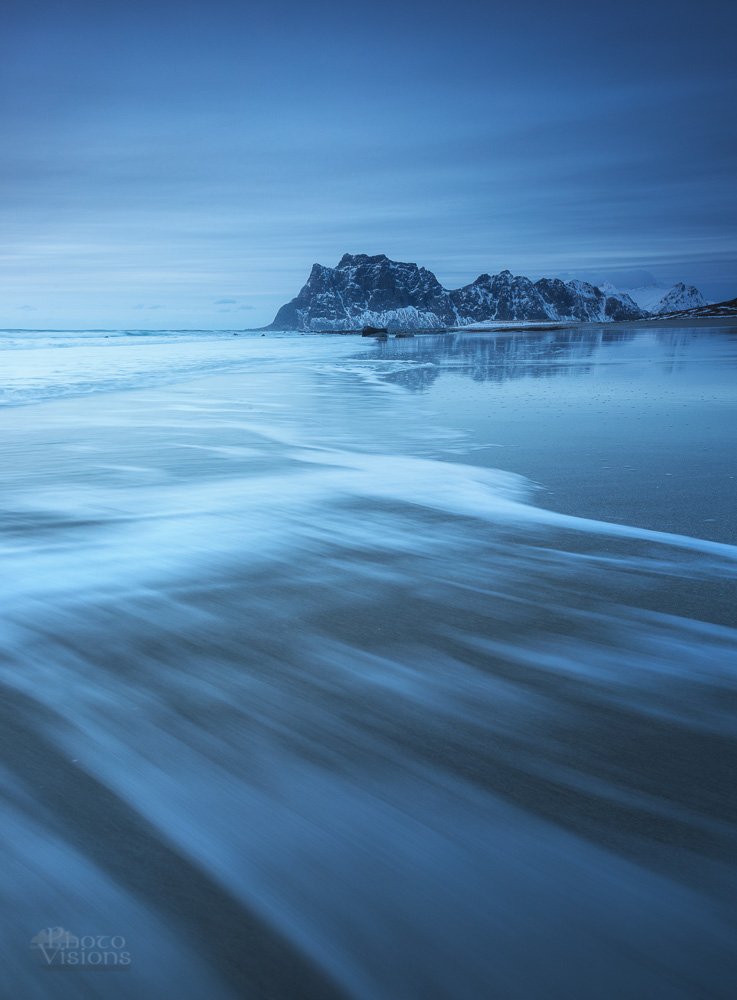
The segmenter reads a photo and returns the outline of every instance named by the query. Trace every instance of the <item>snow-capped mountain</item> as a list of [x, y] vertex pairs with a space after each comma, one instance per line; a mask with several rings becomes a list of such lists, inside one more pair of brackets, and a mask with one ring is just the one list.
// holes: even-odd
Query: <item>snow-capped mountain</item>
[[737, 316], [737, 298], [731, 300], [727, 300], [720, 302], [707, 304], [685, 310], [679, 310], [672, 312], [661, 313], [660, 318], [676, 318], [680, 319], [701, 318], [729, 318]]
[[707, 304], [701, 292], [694, 286], [679, 282], [670, 288], [656, 284], [627, 289], [627, 293], [641, 309], [653, 314], [658, 314], [700, 307]]
[[389, 327], [397, 329], [429, 329], [496, 321], [606, 321], [639, 319], [646, 315], [627, 294], [613, 290], [608, 293], [586, 282], [544, 278], [535, 282], [507, 271], [494, 275], [483, 274], [469, 285], [453, 290], [443, 288], [433, 273], [415, 264], [392, 261], [384, 255], [345, 254], [335, 268], [315, 264], [306, 283], [296, 298], [279, 310], [270, 328], [306, 331], [352, 329], [368, 326]]
[[345, 254], [334, 269], [315, 263], [308, 279], [296, 298], [279, 310], [270, 328], [304, 330], [357, 328], [366, 325], [406, 328], [433, 328], [446, 326], [454, 322], [454, 314], [450, 308], [448, 294], [431, 272], [416, 265], [394, 262], [382, 255], [374, 256]]
[[699, 308], [706, 305], [706, 301], [697, 287], [679, 282], [668, 291], [652, 311], [658, 314], [680, 311], [690, 309]]

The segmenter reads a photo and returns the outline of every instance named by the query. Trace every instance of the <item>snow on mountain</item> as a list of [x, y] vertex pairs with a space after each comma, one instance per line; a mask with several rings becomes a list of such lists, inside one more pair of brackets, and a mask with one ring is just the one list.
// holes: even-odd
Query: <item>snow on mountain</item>
[[664, 313], [660, 314], [662, 318], [676, 318], [680, 319], [691, 318], [697, 319], [702, 318], [731, 318], [737, 316], [737, 298], [715, 303], [706, 304], [699, 307], [691, 308], [685, 311], [676, 311], [672, 313]]
[[648, 312], [654, 312], [656, 307], [669, 290], [668, 286], [657, 284], [650, 284], [626, 289], [627, 294], [633, 299], [639, 307]]
[[703, 306], [707, 303], [701, 292], [694, 285], [686, 285], [681, 282], [673, 285], [670, 289], [663, 285], [655, 284], [626, 290], [640, 308], [650, 313], [658, 314]]
[[323, 330], [357, 329], [366, 325], [402, 329], [431, 329], [499, 321], [554, 321], [559, 320], [600, 322], [643, 318], [645, 314], [627, 294], [615, 290], [606, 292], [586, 282], [544, 278], [534, 282], [523, 276], [515, 276], [508, 270], [495, 275], [483, 274], [469, 285], [453, 290], [443, 288], [433, 273], [413, 263], [395, 262], [383, 255], [345, 254], [334, 269], [315, 264], [306, 283], [295, 298], [278, 311], [270, 329]]
[[334, 269], [315, 264], [306, 283], [296, 298], [279, 310], [272, 325], [273, 329], [315, 330], [324, 329], [352, 329], [367, 325], [383, 327], [389, 325], [409, 329], [442, 327], [454, 321], [454, 315], [448, 301], [448, 295], [432, 273], [416, 265], [390, 261], [385, 255], [345, 254]]
[[698, 308], [707, 305], [706, 301], [700, 291], [694, 286], [680, 282], [675, 285], [663, 297], [652, 311], [659, 314]]

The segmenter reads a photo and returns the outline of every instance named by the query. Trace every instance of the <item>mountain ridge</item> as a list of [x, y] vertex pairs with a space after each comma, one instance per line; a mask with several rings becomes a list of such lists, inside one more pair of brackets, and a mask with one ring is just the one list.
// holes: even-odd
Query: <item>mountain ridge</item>
[[655, 284], [623, 289], [617, 289], [607, 282], [598, 286], [604, 291], [623, 291], [645, 312], [651, 315], [655, 315], [705, 306], [707, 303], [699, 289], [683, 282], [678, 282], [669, 288], [664, 285]]
[[737, 298], [730, 299], [715, 303], [709, 303], [696, 307], [659, 313], [657, 317], [659, 319], [717, 318], [726, 317], [728, 318], [737, 316]]
[[[334, 269], [315, 262], [305, 284], [296, 297], [279, 309], [273, 322], [266, 329], [304, 331], [358, 329], [364, 326], [417, 330], [468, 326], [479, 322], [526, 321], [610, 322], [646, 318], [650, 313], [642, 308], [626, 293], [610, 288], [602, 289], [585, 281], [542, 278], [535, 281], [507, 270], [494, 275], [484, 273], [468, 284], [456, 289], [445, 289], [432, 272], [414, 263], [393, 261], [384, 254], [371, 255], [345, 253]], [[670, 289], [674, 294], [680, 286], [685, 290], [687, 306], [704, 301], [697, 289], [683, 285]], [[670, 312], [679, 304], [675, 294], [668, 304]]]

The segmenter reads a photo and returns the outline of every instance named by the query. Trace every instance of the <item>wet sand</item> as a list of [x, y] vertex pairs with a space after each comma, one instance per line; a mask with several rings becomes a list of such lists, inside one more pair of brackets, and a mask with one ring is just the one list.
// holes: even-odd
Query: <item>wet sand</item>
[[[398, 997], [611, 998], [732, 996], [737, 963], [734, 956], [737, 526], [734, 522], [737, 342], [731, 331], [609, 327], [510, 336], [467, 334], [366, 345], [322, 337], [240, 344], [231, 373], [224, 341], [186, 347], [177, 384], [157, 384], [150, 354], [127, 355], [130, 371], [152, 384], [6, 409], [0, 415], [7, 478], [0, 515], [4, 561], [2, 651], [4, 784], [4, 975], [13, 995], [27, 997]], [[45, 927], [124, 937], [132, 964], [115, 970], [46, 968], [30, 940]]]

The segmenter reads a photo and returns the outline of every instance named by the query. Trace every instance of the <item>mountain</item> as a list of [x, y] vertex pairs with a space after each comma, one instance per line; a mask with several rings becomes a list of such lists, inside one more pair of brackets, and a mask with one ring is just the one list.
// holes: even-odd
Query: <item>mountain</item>
[[726, 300], [722, 302], [709, 304], [683, 310], [660, 313], [658, 318], [676, 318], [680, 319], [685, 318], [706, 318], [733, 317], [737, 316], [737, 298], [730, 300]]
[[637, 288], [627, 289], [627, 293], [641, 309], [653, 314], [657, 314], [699, 307], [706, 305], [706, 301], [697, 287], [679, 282], [668, 289], [664, 286], [656, 285], [641, 286]]
[[693, 285], [688, 286], [681, 282], [673, 286], [652, 311], [657, 314], [694, 309], [706, 306], [706, 301], [700, 291]]
[[[644, 285], [622, 289], [641, 309], [648, 313], [653, 313], [663, 298], [669, 291], [668, 286], [660, 284], [652, 284]], [[619, 291], [614, 285], [607, 282], [600, 285], [601, 289], [609, 294]]]
[[384, 327], [390, 325], [399, 328], [436, 328], [452, 324], [455, 319], [446, 291], [431, 272], [416, 265], [391, 261], [384, 255], [373, 256], [345, 254], [334, 269], [315, 263], [308, 279], [296, 298], [279, 310], [270, 329], [310, 330], [351, 329], [369, 325]]
[[398, 329], [430, 329], [497, 321], [608, 321], [638, 319], [646, 315], [627, 294], [614, 291], [607, 293], [587, 282], [545, 278], [536, 281], [504, 271], [496, 275], [483, 274], [470, 284], [454, 290], [444, 289], [432, 272], [415, 264], [392, 261], [384, 255], [345, 254], [334, 269], [314, 263], [306, 284], [292, 301], [281, 307], [269, 329], [309, 331], [355, 329], [368, 325]]

